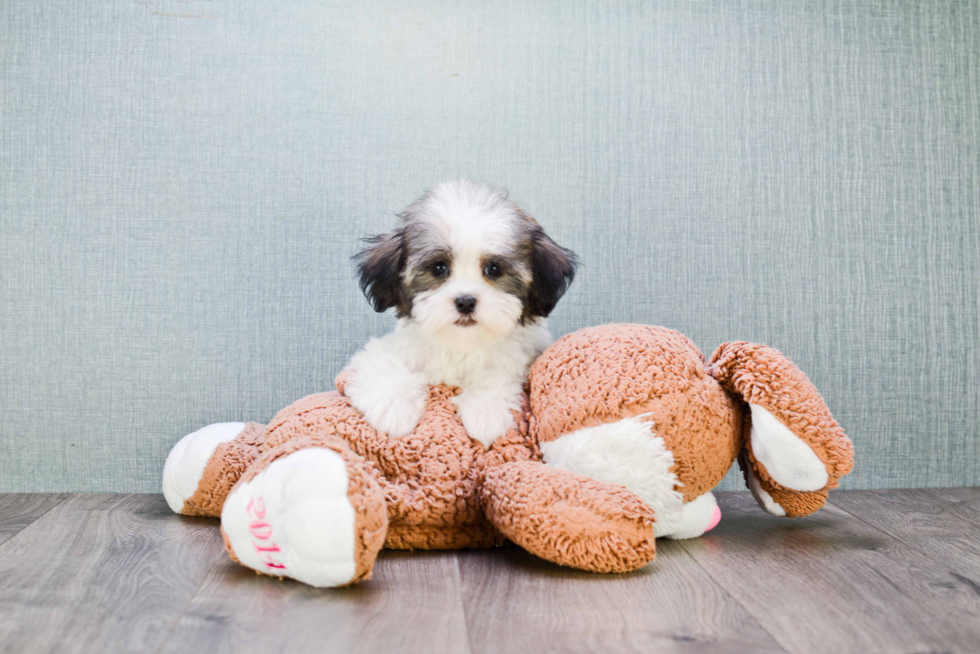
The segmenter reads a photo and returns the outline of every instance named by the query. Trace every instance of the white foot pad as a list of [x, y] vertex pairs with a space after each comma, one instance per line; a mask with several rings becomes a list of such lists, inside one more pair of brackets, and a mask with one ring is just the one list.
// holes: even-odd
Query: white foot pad
[[761, 406], [750, 404], [752, 424], [750, 439], [754, 456], [764, 466], [770, 477], [780, 485], [796, 491], [815, 491], [824, 488], [830, 479], [824, 464], [809, 445], [800, 439], [773, 415]]
[[699, 537], [717, 525], [721, 515], [715, 498], [710, 491], [683, 505], [683, 517], [679, 525], [664, 537], [674, 539], [687, 539]]
[[313, 447], [298, 451], [276, 460], [265, 470], [246, 483], [240, 484], [227, 499], [222, 510], [221, 523], [236, 556], [245, 566], [267, 574], [290, 577], [316, 587], [333, 587], [349, 583], [355, 577], [355, 512], [348, 498], [348, 477], [344, 460], [330, 449]]
[[185, 436], [172, 448], [165, 465], [163, 475], [163, 493], [168, 504], [174, 512], [181, 513], [185, 502], [195, 493], [208, 461], [220, 443], [231, 441], [240, 434], [246, 423], [230, 422], [212, 424]]

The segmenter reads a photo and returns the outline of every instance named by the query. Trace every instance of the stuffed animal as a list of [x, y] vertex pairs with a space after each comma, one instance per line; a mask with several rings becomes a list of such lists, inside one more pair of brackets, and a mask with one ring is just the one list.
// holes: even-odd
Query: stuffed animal
[[344, 396], [344, 372], [338, 378], [336, 391], [311, 395], [281, 410], [267, 427], [256, 423], [213, 424], [182, 438], [169, 455], [162, 478], [165, 496], [173, 510], [184, 515], [220, 516], [223, 539], [232, 559], [261, 573], [296, 579], [314, 586], [340, 586], [368, 579], [379, 549], [443, 549], [496, 546], [510, 541], [549, 561], [584, 570], [609, 573], [635, 570], [655, 558], [655, 537], [694, 538], [717, 525], [721, 515], [711, 492], [737, 458], [748, 486], [763, 509], [776, 516], [798, 517], [817, 511], [853, 464], [853, 447], [806, 376], [777, 351], [762, 345], [734, 341], [720, 346], [708, 362], [692, 342], [677, 331], [644, 325], [609, 325], [576, 331], [556, 341], [531, 365], [523, 409], [514, 413], [514, 426], [488, 448], [468, 437], [451, 401], [458, 389], [442, 386], [430, 387], [424, 417], [413, 433], [394, 439], [373, 429]]

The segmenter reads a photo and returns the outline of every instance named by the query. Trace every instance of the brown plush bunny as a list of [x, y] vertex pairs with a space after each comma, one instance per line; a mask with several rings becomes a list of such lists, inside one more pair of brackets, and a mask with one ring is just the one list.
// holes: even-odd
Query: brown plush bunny
[[853, 447], [806, 376], [776, 350], [747, 342], [722, 344], [708, 362], [692, 342], [677, 331], [642, 325], [609, 325], [579, 330], [556, 341], [531, 366], [524, 409], [515, 415], [515, 427], [488, 448], [468, 437], [451, 401], [458, 389], [440, 386], [430, 388], [424, 418], [412, 433], [396, 439], [374, 430], [344, 397], [344, 379], [338, 378], [337, 391], [309, 396], [280, 411], [269, 425], [222, 422], [184, 437], [172, 450], [164, 470], [164, 492], [171, 507], [182, 515], [221, 516], [221, 530], [232, 558], [261, 573], [291, 577], [315, 586], [341, 586], [369, 578], [379, 549], [443, 549], [500, 545], [509, 540], [554, 563], [597, 572], [625, 572], [641, 567], [655, 557], [655, 537], [692, 538], [715, 526], [721, 515], [711, 493], [736, 458], [759, 505], [773, 515], [796, 517], [817, 511], [853, 464]]

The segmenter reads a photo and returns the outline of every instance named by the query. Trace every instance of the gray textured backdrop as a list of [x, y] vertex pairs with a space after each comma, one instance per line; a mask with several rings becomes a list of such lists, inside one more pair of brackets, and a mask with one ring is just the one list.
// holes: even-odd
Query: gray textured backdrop
[[665, 324], [689, 334], [707, 353], [725, 339], [755, 340], [778, 347], [808, 372], [857, 446], [858, 464], [846, 487], [980, 485], [980, 219], [980, 9], [975, 2], [796, 2], [522, 3], [175, 1], [87, 3], [6, 1], [0, 4], [0, 310], [0, 491], [157, 491], [165, 454], [181, 435], [211, 421], [270, 418], [278, 407], [327, 387], [352, 350], [391, 323], [371, 312], [356, 288], [349, 259], [361, 236], [382, 230], [424, 186], [448, 177], [476, 178], [504, 186], [564, 244], [579, 252], [585, 267], [551, 321], [555, 334], [607, 321]]

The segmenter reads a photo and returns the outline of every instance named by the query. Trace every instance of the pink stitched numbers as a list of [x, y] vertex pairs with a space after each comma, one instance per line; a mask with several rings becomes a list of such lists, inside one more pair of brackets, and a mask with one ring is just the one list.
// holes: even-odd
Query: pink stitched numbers
[[246, 509], [247, 514], [257, 519], [262, 519], [265, 515], [265, 507], [263, 498], [259, 497], [256, 501], [256, 497], [251, 499]]
[[252, 536], [260, 540], [267, 540], [271, 537], [272, 531], [272, 527], [268, 523], [256, 520], [249, 524], [249, 529]]
[[263, 520], [265, 516], [265, 505], [262, 497], [251, 499], [246, 509], [247, 514], [254, 519], [249, 525], [249, 530], [255, 540], [251, 541], [263, 563], [270, 569], [285, 570], [286, 566], [275, 559], [271, 553], [281, 551], [278, 545], [270, 541], [273, 530], [271, 525]]

